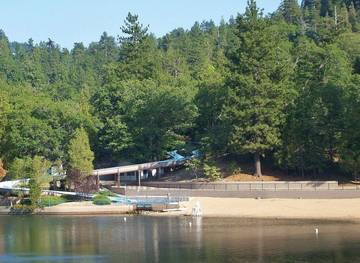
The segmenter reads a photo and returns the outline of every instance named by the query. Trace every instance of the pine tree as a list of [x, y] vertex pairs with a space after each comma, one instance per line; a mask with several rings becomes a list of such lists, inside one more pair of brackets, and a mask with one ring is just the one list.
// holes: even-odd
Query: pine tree
[[90, 145], [88, 135], [84, 128], [81, 128], [76, 130], [72, 139], [70, 140], [68, 153], [69, 157], [69, 166], [72, 172], [80, 174], [82, 176], [87, 176], [91, 175], [93, 169], [93, 165], [94, 155], [90, 148]]
[[89, 141], [88, 135], [84, 128], [80, 128], [76, 130], [74, 135], [69, 144], [69, 148], [68, 152], [69, 158], [69, 164], [68, 162], [69, 169], [67, 174], [67, 178], [69, 185], [70, 189], [73, 189], [78, 192], [88, 194], [92, 192], [98, 191], [99, 187], [99, 182], [97, 177], [92, 175], [93, 167], [94, 153], [91, 151]]
[[286, 87], [288, 78], [289, 58], [287, 54], [280, 46], [281, 39], [276, 31], [272, 31], [268, 21], [263, 17], [262, 13], [258, 8], [254, 0], [249, 0], [245, 14], [237, 17], [237, 32], [240, 44], [237, 51], [231, 58], [233, 65], [231, 68], [231, 76], [227, 82], [229, 89], [228, 101], [225, 107], [224, 114], [225, 121], [231, 128], [231, 132], [229, 145], [235, 152], [250, 153], [254, 155], [256, 175], [261, 176], [261, 162], [260, 158], [269, 150], [273, 149], [280, 141], [280, 127], [284, 118], [284, 108], [287, 102]]
[[5, 32], [0, 29], [0, 79], [3, 79], [10, 83], [17, 83], [22, 80], [22, 77], [19, 68], [19, 66], [14, 59], [11, 52], [9, 40], [5, 34]]
[[333, 16], [334, 15], [334, 11], [332, 5], [332, 3], [328, 0], [321, 0], [320, 5], [320, 16], [324, 17], [329, 15]]
[[[320, 9], [321, 1], [325, 1], [323, 0], [302, 0], [301, 8], [302, 7], [304, 9], [308, 8], [312, 9], [316, 9], [318, 10]], [[326, 1], [328, 0], [324, 0]]]
[[350, 21], [349, 13], [347, 8], [344, 3], [339, 9], [337, 7], [337, 16], [335, 22], [335, 26], [338, 33], [339, 34], [346, 32], [351, 32], [352, 28]]
[[352, 31], [355, 32], [359, 32], [360, 30], [360, 17], [355, 8], [354, 3], [351, 3], [349, 7], [349, 13], [348, 11], [349, 18], [349, 22], [351, 25]]
[[155, 37], [148, 34], [148, 27], [141, 24], [137, 15], [133, 15], [129, 13], [124, 22], [124, 26], [120, 27], [123, 35], [118, 37], [120, 44], [120, 49], [119, 64], [109, 66], [106, 74], [116, 76], [116, 81], [121, 80], [136, 79], [140, 80], [153, 78], [154, 79], [159, 78], [159, 73], [161, 66], [159, 50], [157, 49], [157, 45]]
[[5, 84], [1, 83], [1, 79], [0, 81], [0, 144], [3, 138], [8, 121], [8, 115], [10, 108], [9, 98], [7, 93], [1, 89], [4, 89]]
[[317, 31], [317, 26], [319, 22], [320, 18], [318, 3], [317, 1], [312, 0], [310, 1], [304, 1], [302, 7], [304, 11], [304, 18], [308, 32], [312, 33], [316, 33]]
[[29, 195], [31, 203], [34, 209], [35, 208], [39, 205], [39, 201], [41, 196], [42, 188], [43, 183], [48, 183], [50, 178], [47, 175], [47, 171], [50, 167], [50, 163], [46, 160], [43, 158], [39, 156], [35, 156], [31, 161], [31, 168], [29, 184]]
[[360, 78], [356, 77], [353, 82], [348, 89], [347, 97], [345, 101], [347, 110], [346, 111], [344, 124], [344, 132], [342, 133], [340, 154], [341, 158], [340, 162], [343, 169], [351, 175], [356, 180], [360, 180], [360, 132], [359, 134], [360, 125], [359, 121], [360, 115], [360, 100], [359, 96]]
[[301, 13], [301, 9], [299, 5], [297, 0], [283, 0], [281, 4], [279, 9], [286, 22], [294, 24], [299, 24], [301, 20], [302, 15]]

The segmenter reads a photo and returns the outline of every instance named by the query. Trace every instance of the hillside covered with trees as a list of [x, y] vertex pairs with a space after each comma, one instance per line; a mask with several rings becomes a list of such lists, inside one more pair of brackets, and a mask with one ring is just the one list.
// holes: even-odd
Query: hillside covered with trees
[[[121, 161], [137, 162], [164, 159], [168, 150], [188, 148], [201, 148], [206, 161], [228, 154], [241, 158], [255, 159], [256, 175], [261, 175], [261, 161], [269, 162], [281, 169], [298, 175], [317, 174], [333, 169], [356, 178], [360, 171], [360, 0], [304, 0], [301, 6], [296, 0], [284, 0], [276, 12], [265, 16], [254, 0], [249, 0], [246, 11], [216, 25], [213, 21], [196, 22], [189, 30], [178, 28], [159, 38], [151, 34], [138, 16], [129, 13], [119, 31], [119, 36], [111, 36], [104, 32], [98, 41], [85, 46], [80, 41], [70, 50], [61, 47], [50, 39], [37, 44], [31, 39], [26, 43], [11, 42], [4, 32], [0, 30], [0, 155], [4, 168], [15, 178], [23, 166], [41, 156], [43, 160], [69, 169], [90, 171], [93, 158], [95, 167], [117, 164]], [[0, 177], [5, 174], [0, 166]]]

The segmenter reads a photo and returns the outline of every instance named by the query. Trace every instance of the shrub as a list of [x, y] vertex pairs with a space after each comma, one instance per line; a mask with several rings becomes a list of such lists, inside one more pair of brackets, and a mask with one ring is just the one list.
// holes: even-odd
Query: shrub
[[100, 194], [96, 195], [93, 199], [93, 204], [98, 205], [109, 205], [111, 204], [111, 200], [106, 196]]
[[211, 165], [207, 164], [204, 164], [204, 175], [208, 178], [212, 180], [216, 180], [220, 178], [221, 176], [220, 169], [218, 167]]
[[31, 200], [28, 198], [21, 198], [19, 203], [22, 205], [30, 206], [31, 204]]
[[235, 161], [231, 161], [229, 164], [229, 169], [228, 169], [231, 175], [235, 175], [241, 173], [242, 171], [240, 166], [239, 168], [239, 166]]
[[189, 160], [185, 162], [185, 164], [186, 170], [191, 172], [193, 176], [197, 179], [200, 173], [202, 166], [202, 161], [199, 159], [194, 158], [194, 159]]
[[47, 207], [59, 205], [59, 204], [67, 202], [67, 201], [64, 197], [58, 196], [42, 196], [39, 201], [39, 206], [43, 207]]
[[107, 189], [103, 189], [99, 191], [99, 195], [106, 196], [114, 196], [112, 197], [117, 196], [116, 194]]

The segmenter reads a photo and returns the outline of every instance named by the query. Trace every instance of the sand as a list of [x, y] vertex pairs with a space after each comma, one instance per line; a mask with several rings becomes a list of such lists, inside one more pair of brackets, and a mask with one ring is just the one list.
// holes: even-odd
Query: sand
[[360, 221], [360, 199], [321, 199], [317, 200], [307, 199], [250, 199], [228, 198], [191, 198], [189, 202], [181, 204], [186, 208], [184, 214], [191, 215], [192, 208], [199, 202], [202, 209], [203, 215], [205, 217], [228, 217], [251, 218], [295, 219], [309, 219], [332, 220], [339, 220]]

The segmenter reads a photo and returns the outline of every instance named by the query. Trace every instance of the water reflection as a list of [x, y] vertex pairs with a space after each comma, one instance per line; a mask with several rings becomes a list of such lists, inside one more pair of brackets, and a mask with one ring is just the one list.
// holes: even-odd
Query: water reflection
[[[120, 217], [0, 217], [0, 262], [167, 262], [254, 262], [258, 263], [277, 262], [281, 263], [290, 262], [360, 262], [360, 225], [347, 223], [338, 223], [290, 221], [223, 219], [180, 218], [128, 217], [126, 222]], [[318, 237], [314, 231], [315, 226], [319, 228]]]

